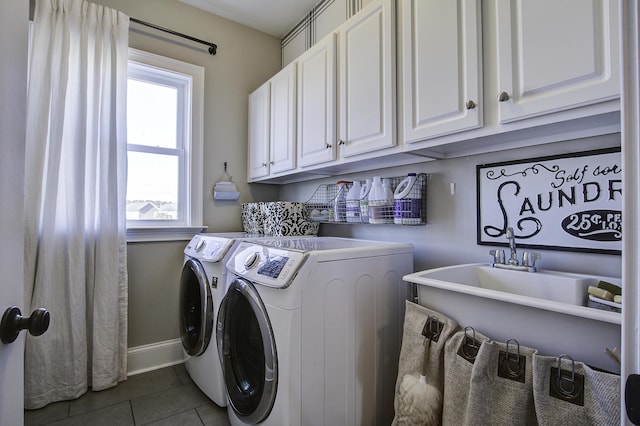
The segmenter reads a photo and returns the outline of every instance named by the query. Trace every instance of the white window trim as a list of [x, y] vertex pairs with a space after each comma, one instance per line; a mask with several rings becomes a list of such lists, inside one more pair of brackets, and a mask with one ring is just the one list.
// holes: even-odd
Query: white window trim
[[186, 149], [187, 171], [190, 177], [190, 191], [186, 196], [185, 205], [186, 225], [174, 226], [164, 226], [156, 225], [127, 227], [127, 242], [188, 240], [196, 233], [206, 229], [203, 225], [203, 136], [204, 110], [204, 68], [200, 66], [142, 51], [129, 47], [129, 62], [138, 63], [164, 70], [169, 70], [192, 77], [191, 93], [186, 96], [191, 96], [191, 145]]
[[127, 228], [127, 243], [142, 242], [175, 241], [189, 241], [194, 235], [203, 231], [207, 228], [206, 226], [174, 227], [166, 226], [168, 227], [143, 227]]

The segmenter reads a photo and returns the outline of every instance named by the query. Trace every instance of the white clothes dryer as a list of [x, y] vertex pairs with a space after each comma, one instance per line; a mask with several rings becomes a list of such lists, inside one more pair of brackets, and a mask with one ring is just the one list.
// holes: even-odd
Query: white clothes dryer
[[227, 262], [228, 286], [219, 310], [216, 335], [229, 401], [229, 421], [235, 425], [255, 424], [274, 425], [387, 425], [392, 422], [394, 393], [401, 342], [404, 302], [408, 295], [408, 286], [401, 278], [413, 269], [413, 245], [327, 237], [282, 240], [251, 240], [240, 242]]
[[241, 239], [256, 238], [255, 234], [239, 233], [208, 233], [195, 235], [184, 249], [184, 262], [180, 281], [179, 326], [185, 357], [185, 367], [195, 383], [213, 402], [222, 407], [227, 406], [227, 398], [214, 335], [216, 317], [226, 282], [226, 268], [225, 263], [232, 251], [233, 246]]

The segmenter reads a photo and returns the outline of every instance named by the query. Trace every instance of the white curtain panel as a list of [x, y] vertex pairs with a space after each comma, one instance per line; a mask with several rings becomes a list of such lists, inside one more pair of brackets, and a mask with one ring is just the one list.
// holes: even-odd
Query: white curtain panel
[[25, 181], [26, 225], [25, 253], [26, 301], [31, 303], [31, 308], [44, 307], [50, 311], [51, 323], [48, 332], [39, 337], [27, 336], [25, 362], [25, 408], [39, 408], [51, 402], [79, 397], [91, 386], [93, 390], [107, 389], [126, 379], [127, 295], [125, 196], [126, 188], [126, 97], [129, 18], [123, 13], [82, 0], [37, 0], [34, 19], [29, 72]]

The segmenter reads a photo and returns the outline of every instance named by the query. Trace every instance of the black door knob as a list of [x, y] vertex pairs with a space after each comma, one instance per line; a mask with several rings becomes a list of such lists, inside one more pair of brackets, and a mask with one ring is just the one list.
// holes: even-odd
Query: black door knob
[[50, 322], [50, 314], [45, 308], [39, 308], [33, 311], [30, 317], [23, 317], [18, 307], [12, 306], [4, 312], [0, 325], [0, 341], [5, 344], [14, 342], [17, 338], [20, 331], [24, 329], [28, 329], [30, 334], [34, 336], [42, 335], [48, 329]]
[[636, 374], [630, 374], [627, 378], [625, 389], [625, 405], [628, 419], [635, 425], [640, 425], [640, 375]]

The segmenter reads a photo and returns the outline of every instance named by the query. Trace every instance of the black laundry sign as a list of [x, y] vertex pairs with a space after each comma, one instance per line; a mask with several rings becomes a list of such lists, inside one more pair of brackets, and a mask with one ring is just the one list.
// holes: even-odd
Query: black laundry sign
[[477, 165], [477, 204], [478, 208], [477, 241], [479, 245], [507, 245], [506, 232], [507, 227], [513, 227], [517, 244], [521, 247], [620, 254], [622, 235], [622, 173], [620, 148], [612, 148], [572, 154], [482, 165]]

